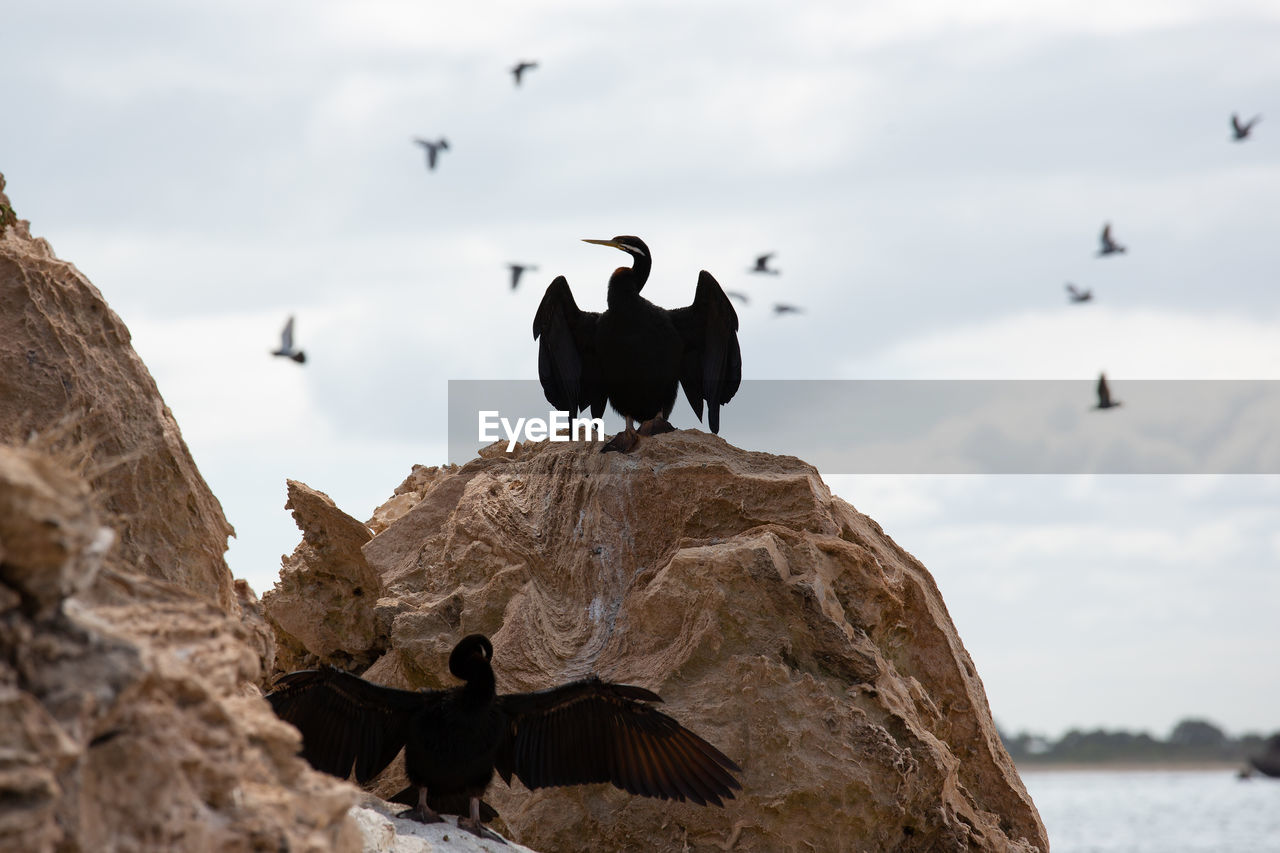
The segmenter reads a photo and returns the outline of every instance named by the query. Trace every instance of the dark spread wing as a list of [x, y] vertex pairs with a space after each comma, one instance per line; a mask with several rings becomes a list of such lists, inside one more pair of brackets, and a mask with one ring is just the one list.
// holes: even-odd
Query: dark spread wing
[[600, 313], [580, 311], [565, 278], [558, 275], [548, 287], [536, 313], [533, 325], [533, 335], [539, 342], [539, 375], [546, 399], [559, 410], [569, 411], [574, 418], [579, 411], [590, 409], [594, 417], [602, 417], [607, 399], [595, 349], [595, 335]]
[[704, 400], [707, 405], [709, 427], [714, 434], [719, 432], [719, 407], [729, 402], [737, 391], [741, 380], [741, 354], [737, 336], [738, 318], [732, 303], [713, 276], [704, 270], [700, 274], [693, 304], [670, 312], [674, 324], [685, 340], [685, 346], [680, 381], [690, 405], [701, 421]]
[[1101, 243], [1104, 248], [1112, 248], [1116, 245], [1111, 233], [1111, 226], [1108, 222], [1104, 227], [1100, 237]]
[[303, 757], [317, 769], [345, 779], [355, 765], [356, 780], [363, 785], [383, 770], [404, 746], [409, 725], [415, 713], [430, 704], [434, 694], [401, 690], [371, 683], [356, 676], [331, 669], [297, 671], [281, 677], [267, 697], [278, 717], [297, 726], [303, 737]]
[[529, 788], [608, 782], [632, 794], [718, 805], [742, 788], [733, 774], [741, 768], [708, 742], [645, 703], [661, 701], [657, 695], [643, 688], [607, 683], [591, 678], [541, 692], [498, 696], [498, 703], [510, 720], [508, 734], [495, 760], [497, 770], [509, 784], [513, 773]]

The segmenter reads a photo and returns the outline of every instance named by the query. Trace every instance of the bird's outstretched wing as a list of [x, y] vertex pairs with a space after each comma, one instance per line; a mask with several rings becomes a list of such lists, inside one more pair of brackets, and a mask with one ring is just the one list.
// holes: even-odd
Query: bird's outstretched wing
[[281, 677], [267, 697], [278, 717], [297, 726], [303, 737], [303, 756], [316, 769], [346, 779], [354, 766], [357, 783], [364, 784], [381, 772], [405, 745], [409, 726], [415, 714], [436, 700], [433, 693], [407, 691], [374, 684], [353, 675], [332, 669], [293, 671]]
[[608, 400], [595, 349], [595, 335], [600, 313], [579, 310], [565, 277], [558, 275], [548, 287], [536, 313], [533, 325], [533, 336], [539, 343], [539, 375], [546, 399], [559, 410], [569, 411], [574, 418], [579, 411], [591, 410], [593, 417], [602, 417]]
[[1111, 404], [1111, 397], [1107, 381], [1105, 375], [1100, 375], [1096, 389], [1099, 402], [1099, 408], [1108, 408]]
[[700, 274], [693, 304], [670, 312], [673, 323], [685, 341], [680, 382], [690, 405], [701, 421], [704, 401], [707, 405], [709, 427], [714, 434], [719, 432], [719, 408], [733, 398], [740, 385], [742, 365], [740, 348], [737, 336], [738, 318], [732, 303], [713, 276], [704, 270]]
[[1261, 119], [1260, 115], [1255, 116], [1245, 123], [1241, 122], [1238, 114], [1233, 113], [1231, 121], [1235, 137], [1238, 139], [1243, 139], [1247, 137], [1251, 131], [1252, 127]]
[[281, 350], [286, 353], [292, 352], [293, 348], [293, 339], [294, 317], [290, 315], [281, 333]]
[[592, 678], [540, 692], [498, 696], [498, 703], [509, 719], [508, 735], [498, 752], [495, 767], [508, 783], [514, 774], [529, 788], [608, 782], [635, 795], [719, 805], [742, 788], [733, 774], [742, 770], [711, 744], [645, 703], [662, 701], [655, 693], [638, 687], [608, 683]]

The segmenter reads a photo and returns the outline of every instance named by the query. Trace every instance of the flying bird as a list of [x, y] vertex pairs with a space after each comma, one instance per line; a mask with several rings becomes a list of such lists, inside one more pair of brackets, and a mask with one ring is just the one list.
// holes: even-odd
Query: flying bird
[[780, 316], [791, 313], [802, 313], [803, 309], [795, 305], [784, 303], [775, 303], [773, 307], [774, 316]]
[[511, 288], [513, 291], [517, 289], [522, 274], [527, 271], [533, 272], [538, 270], [538, 267], [533, 265], [510, 263], [508, 266], [511, 272]]
[[1101, 247], [1097, 253], [1099, 257], [1114, 254], [1126, 252], [1126, 247], [1116, 242], [1112, 236], [1110, 223], [1106, 223], [1101, 233], [1100, 238]]
[[1122, 402], [1117, 400], [1113, 400], [1111, 396], [1109, 387], [1104, 373], [1101, 373], [1096, 388], [1098, 403], [1094, 408], [1097, 409], [1107, 409], [1120, 406]]
[[756, 257], [755, 266], [748, 271], [755, 273], [762, 274], [778, 275], [780, 271], [774, 268], [768, 266], [769, 260], [777, 253], [771, 252]]
[[1078, 288], [1072, 283], [1067, 283], [1065, 286], [1069, 294], [1069, 300], [1073, 303], [1082, 303], [1092, 300], [1093, 296], [1091, 289], [1082, 290]]
[[281, 341], [280, 348], [272, 352], [273, 356], [287, 357], [300, 364], [305, 363], [306, 356], [304, 351], [295, 349], [293, 343], [294, 317], [290, 315], [281, 333]]
[[516, 87], [521, 85], [523, 75], [526, 71], [538, 68], [538, 62], [522, 60], [509, 70], [513, 76]]
[[[618, 249], [633, 257], [633, 266], [616, 268], [609, 279], [606, 312], [580, 311], [564, 276], [558, 276], [546, 290], [533, 322], [533, 336], [539, 340], [539, 373], [546, 400], [572, 415], [590, 408], [593, 417], [602, 417], [607, 402], [626, 419], [626, 429], [601, 449], [630, 452], [641, 436], [675, 429], [667, 422], [680, 386], [700, 422], [705, 402], [710, 430], [718, 434], [720, 407], [733, 399], [741, 380], [741, 354], [737, 336], [738, 318], [732, 303], [713, 276], [705, 270], [700, 273], [693, 304], [679, 309], [663, 309], [639, 295], [649, 276], [652, 258], [646, 244], [636, 236], [619, 236], [612, 239], [584, 241]], [[633, 426], [633, 421], [642, 422], [638, 433]]]
[[436, 167], [437, 159], [439, 152], [449, 150], [449, 146], [447, 141], [443, 136], [437, 141], [433, 142], [416, 137], [413, 141], [425, 149], [427, 166], [429, 170], [434, 171]]
[[731, 298], [738, 300], [745, 305], [749, 303], [749, 297], [744, 293], [740, 291], [726, 291], [726, 295]]
[[1253, 127], [1262, 117], [1258, 115], [1254, 117], [1244, 124], [1241, 124], [1238, 114], [1232, 113], [1231, 121], [1233, 132], [1233, 141], [1239, 142], [1245, 140], [1249, 137]]
[[363, 786], [384, 769], [403, 748], [409, 786], [392, 798], [415, 806], [398, 815], [426, 823], [442, 820], [431, 804], [467, 796], [470, 816], [458, 820], [458, 826], [482, 837], [499, 838], [483, 828], [480, 798], [497, 772], [509, 786], [514, 775], [530, 789], [607, 781], [631, 794], [720, 806], [742, 788], [734, 775], [742, 770], [716, 747], [648, 704], [663, 701], [648, 689], [589, 678], [537, 692], [497, 695], [491, 661], [494, 647], [484, 635], [472, 634], [460, 640], [449, 657], [449, 671], [465, 683], [452, 689], [409, 691], [378, 685], [334, 669], [296, 671], [282, 676], [267, 697], [277, 715], [301, 730], [304, 756], [314, 768], [345, 779], [354, 769], [356, 781]]

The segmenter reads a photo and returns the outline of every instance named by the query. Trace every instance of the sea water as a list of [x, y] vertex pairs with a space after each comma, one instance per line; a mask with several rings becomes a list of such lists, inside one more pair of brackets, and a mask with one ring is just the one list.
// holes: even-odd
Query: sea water
[[1240, 780], [1235, 770], [1022, 770], [1021, 775], [1046, 827], [1052, 853], [1280, 853], [1280, 780], [1262, 777]]

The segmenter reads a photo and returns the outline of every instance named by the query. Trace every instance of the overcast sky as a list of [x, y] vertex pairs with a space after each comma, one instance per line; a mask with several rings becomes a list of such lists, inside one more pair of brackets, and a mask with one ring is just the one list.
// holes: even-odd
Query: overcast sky
[[[752, 379], [1090, 379], [1105, 368], [1118, 393], [1128, 379], [1280, 379], [1280, 51], [1280, 8], [1271, 2], [724, 2], [220, 3], [31, 2], [7, 8], [1, 165], [16, 212], [89, 277], [123, 318], [237, 533], [227, 559], [261, 593], [299, 537], [284, 507], [286, 477], [304, 480], [362, 519], [418, 464], [445, 462], [446, 380], [535, 378], [531, 317], [547, 281], [564, 273], [583, 308], [602, 309], [606, 276], [625, 257], [579, 240], [638, 233], [655, 253], [648, 298], [670, 306], [688, 303], [700, 268], [753, 298], [740, 312], [745, 375]], [[1167, 729], [1185, 715], [1204, 715], [1234, 731], [1279, 729], [1280, 477], [859, 477], [831, 476], [832, 486], [932, 569], [1004, 727], [1055, 734], [1072, 725]], [[267, 355], [291, 313], [306, 367]], [[1266, 116], [1245, 144], [1228, 141], [1233, 111]], [[433, 174], [411, 137], [443, 137], [451, 143]], [[1109, 219], [1127, 255], [1096, 259], [1098, 230]], [[750, 277], [746, 267], [761, 252], [775, 251], [779, 277]], [[522, 57], [541, 61], [517, 90], [507, 69]], [[1094, 289], [1093, 304], [1066, 305], [1064, 282]], [[511, 294], [506, 263], [540, 266]], [[804, 315], [771, 318], [773, 300], [805, 306]], [[728, 406], [722, 434], [733, 441], [734, 406]]]

